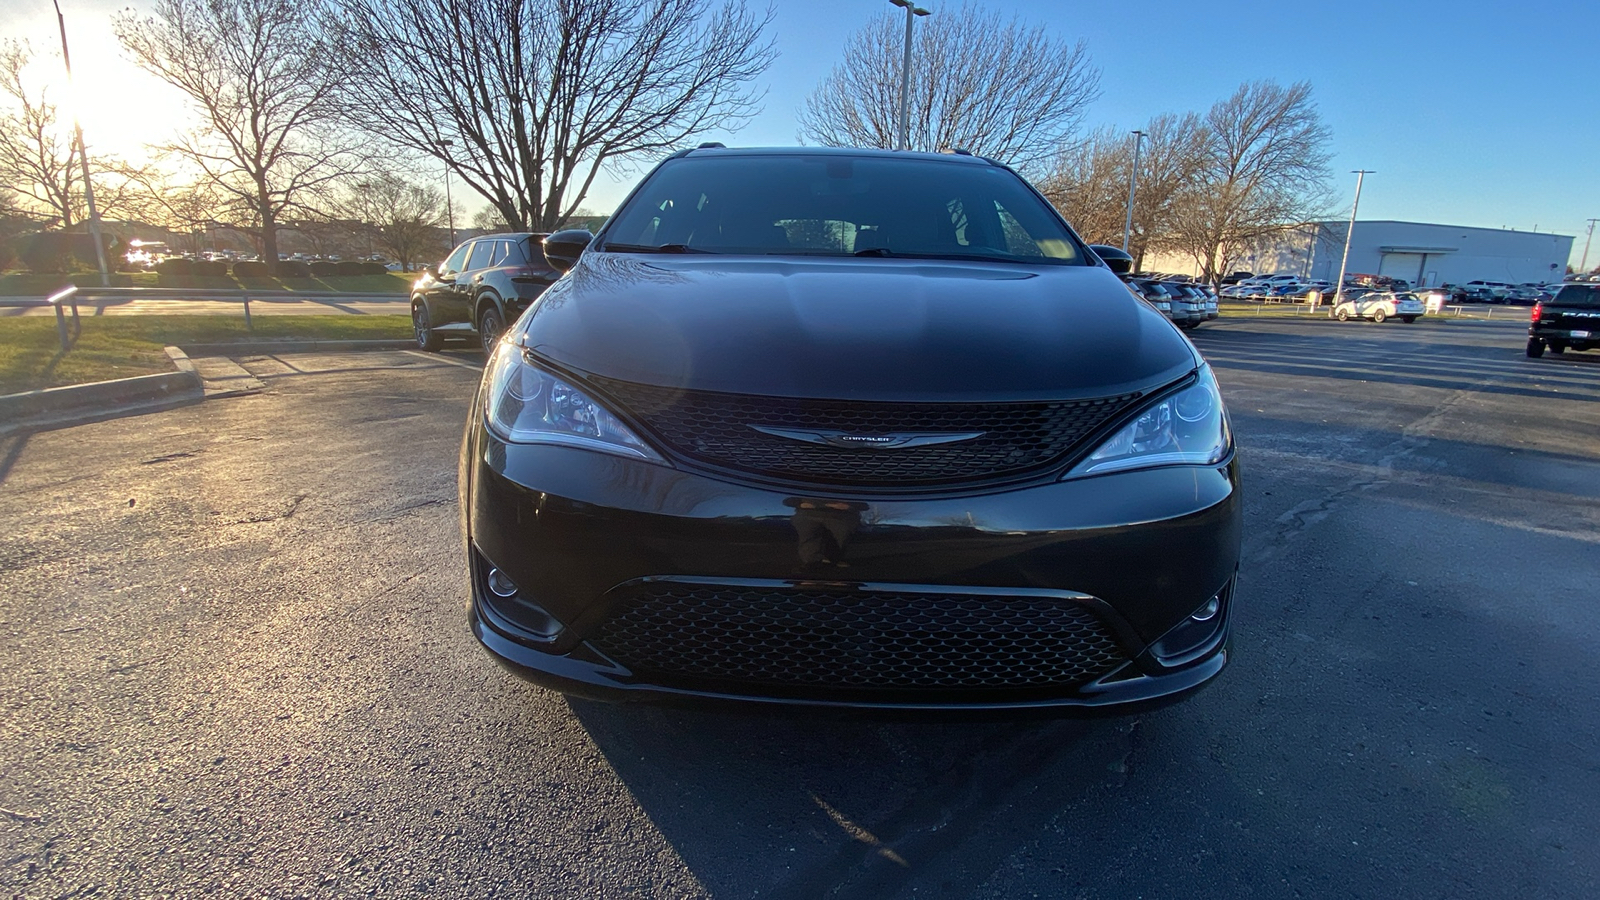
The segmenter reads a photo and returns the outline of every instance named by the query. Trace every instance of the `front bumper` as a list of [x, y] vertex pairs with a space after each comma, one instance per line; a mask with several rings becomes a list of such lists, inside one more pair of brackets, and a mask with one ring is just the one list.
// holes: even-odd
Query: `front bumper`
[[[678, 469], [573, 448], [506, 444], [479, 425], [470, 426], [462, 458], [463, 515], [472, 572], [471, 629], [488, 651], [516, 674], [557, 690], [601, 699], [750, 703], [874, 710], [985, 711], [1124, 709], [1173, 701], [1201, 687], [1227, 665], [1233, 575], [1238, 563], [1241, 518], [1237, 464], [1155, 469], [978, 493], [906, 498], [799, 492], [729, 482]], [[1088, 609], [1114, 639], [1122, 656], [1112, 669], [1082, 682], [1003, 689], [909, 689], [855, 684], [750, 682], [647, 671], [607, 655], [598, 637], [640, 587], [668, 584], [782, 593], [824, 591], [834, 598], [883, 594], [1018, 597]], [[486, 569], [497, 567], [520, 588], [515, 601], [503, 600], [486, 589]], [[1212, 598], [1221, 598], [1218, 615], [1199, 628], [1189, 618]], [[541, 627], [546, 614], [564, 628]]]

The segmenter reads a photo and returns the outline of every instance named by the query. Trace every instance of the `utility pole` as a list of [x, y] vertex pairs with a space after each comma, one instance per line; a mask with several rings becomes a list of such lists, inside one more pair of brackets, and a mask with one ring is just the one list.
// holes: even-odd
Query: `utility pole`
[[1137, 130], [1132, 133], [1136, 138], [1126, 215], [1122, 249], [1125, 253], [1129, 251], [1131, 228], [1137, 181], [1137, 177], [1142, 139], [1144, 132]]
[[1341, 263], [1334, 301], [1335, 309], [1342, 301], [1344, 283], [1351, 241], [1365, 174], [1375, 174], [1374, 170], [1353, 170], [1358, 176], [1358, 180]]
[[1587, 220], [1588, 226], [1584, 250], [1580, 264], [1578, 274], [1582, 275], [1587, 274], [1587, 258], [1596, 222], [1600, 221], [1595, 218], [1591, 218]]
[[[73, 112], [75, 134], [84, 185], [85, 198], [89, 216], [88, 230], [95, 249], [102, 287], [109, 287], [110, 283], [101, 226], [93, 195], [89, 163], [78, 110], [75, 102]], [[57, 0], [52, 0], [58, 16], [64, 63], [70, 86], [72, 75], [64, 17]]]
[[890, 0], [891, 4], [906, 9], [906, 25], [900, 96], [899, 133], [898, 150], [909, 150], [909, 78], [912, 56], [912, 46], [913, 24], [915, 17], [930, 15], [930, 11], [917, 6], [910, 0]]
[[445, 179], [447, 198], [447, 216], [451, 251], [456, 247], [456, 235], [453, 218], [453, 202], [451, 195], [449, 149], [455, 143], [450, 139], [442, 139], [437, 143], [441, 150], [446, 156]]

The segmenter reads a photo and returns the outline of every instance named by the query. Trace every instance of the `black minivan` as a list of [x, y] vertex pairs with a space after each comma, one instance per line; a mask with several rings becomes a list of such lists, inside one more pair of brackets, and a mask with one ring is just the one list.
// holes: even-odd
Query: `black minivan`
[[933, 712], [1125, 709], [1176, 700], [1208, 682], [1226, 666], [1241, 527], [1239, 472], [1228, 418], [1212, 370], [1168, 318], [1133, 295], [1034, 189], [1007, 166], [973, 156], [819, 148], [742, 150], [711, 147], [675, 154], [647, 175], [597, 235], [562, 231], [545, 239], [545, 254], [564, 273], [494, 348], [468, 420], [460, 461], [460, 493], [470, 575], [470, 627], [495, 658], [520, 675], [557, 690], [610, 700], [641, 699]]

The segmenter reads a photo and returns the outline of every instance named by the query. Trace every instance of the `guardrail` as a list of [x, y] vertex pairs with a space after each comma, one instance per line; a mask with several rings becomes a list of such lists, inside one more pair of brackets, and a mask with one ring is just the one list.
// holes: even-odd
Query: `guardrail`
[[251, 301], [264, 302], [287, 300], [320, 301], [403, 301], [406, 295], [391, 293], [317, 292], [235, 289], [112, 287], [83, 287], [69, 286], [45, 298], [16, 298], [0, 297], [0, 307], [29, 308], [54, 307], [62, 350], [67, 351], [82, 332], [78, 305], [107, 300], [160, 299], [208, 302], [237, 302], [241, 305], [247, 330], [253, 331]]
[[[18, 298], [0, 297], [0, 306], [18, 308], [37, 308], [47, 306], [54, 307], [59, 338], [63, 352], [69, 350], [73, 341], [81, 334], [81, 324], [77, 302], [78, 287], [69, 286], [46, 298]], [[71, 316], [71, 324], [69, 329], [65, 308], [70, 306]]]

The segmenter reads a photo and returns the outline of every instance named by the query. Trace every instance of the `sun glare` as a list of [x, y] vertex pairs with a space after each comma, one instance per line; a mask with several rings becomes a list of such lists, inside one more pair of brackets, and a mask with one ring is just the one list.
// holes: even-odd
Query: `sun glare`
[[35, 56], [25, 75], [30, 85], [45, 88], [64, 122], [69, 123], [77, 116], [91, 154], [113, 156], [138, 165], [150, 160], [149, 145], [168, 142], [189, 120], [190, 114], [177, 90], [127, 60], [113, 32], [108, 14], [76, 14], [72, 8], [65, 8], [74, 76], [69, 81], [60, 53], [60, 33], [53, 9], [45, 4], [44, 12], [15, 21], [5, 28], [3, 37], [28, 40]]

